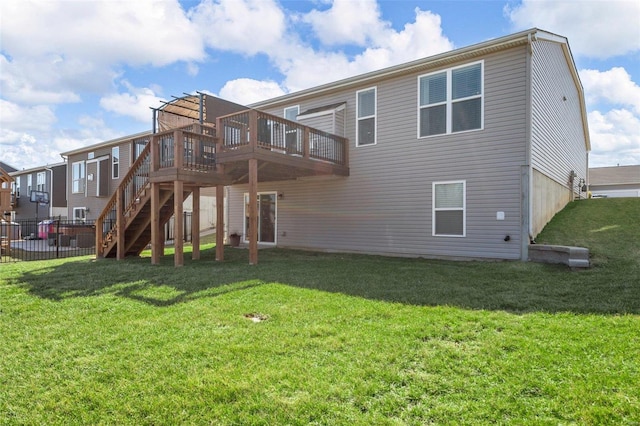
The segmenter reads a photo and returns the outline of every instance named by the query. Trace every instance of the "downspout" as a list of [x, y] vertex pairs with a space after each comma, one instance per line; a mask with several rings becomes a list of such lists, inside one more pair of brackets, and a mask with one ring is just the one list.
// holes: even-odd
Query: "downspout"
[[53, 205], [52, 207], [53, 201], [53, 193], [54, 195], [53, 188], [53, 181], [54, 183], [53, 176], [53, 171], [51, 168], [45, 167], [44, 170], [50, 172], [50, 187], [49, 208], [49, 218], [53, 218]]
[[71, 180], [69, 175], [72, 173], [69, 167], [68, 160], [68, 158], [61, 154], [60, 155], [66, 165], [65, 178], [66, 183], [65, 196], [65, 201], [67, 212], [67, 219], [72, 216], [70, 215], [69, 214], [69, 203], [68, 199], [69, 199], [68, 195], [70, 190], [70, 186], [69, 183]]
[[532, 228], [533, 206], [532, 200], [533, 188], [533, 177], [531, 148], [532, 144], [532, 64], [533, 49], [532, 45], [534, 38], [530, 32], [527, 37], [526, 74], [526, 105], [525, 152], [525, 163], [522, 167], [521, 174], [521, 261], [528, 261], [529, 245], [532, 239]]

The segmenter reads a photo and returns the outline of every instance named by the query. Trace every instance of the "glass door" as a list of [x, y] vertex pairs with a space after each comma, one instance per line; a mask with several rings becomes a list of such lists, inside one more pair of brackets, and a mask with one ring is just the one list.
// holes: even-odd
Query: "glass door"
[[[257, 197], [258, 209], [258, 242], [276, 244], [276, 216], [277, 208], [276, 203], [277, 197], [277, 193], [258, 193]], [[244, 198], [245, 203], [244, 238], [245, 243], [249, 241], [249, 194], [245, 193]]]

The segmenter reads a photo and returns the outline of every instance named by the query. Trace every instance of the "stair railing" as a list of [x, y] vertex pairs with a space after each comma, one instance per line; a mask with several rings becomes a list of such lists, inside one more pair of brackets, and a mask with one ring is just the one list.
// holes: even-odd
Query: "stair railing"
[[[118, 216], [125, 217], [128, 212], [133, 209], [137, 201], [148, 184], [151, 159], [150, 153], [151, 143], [147, 144], [120, 183], [106, 204], [100, 215], [96, 220], [95, 224], [96, 228], [96, 248], [98, 257], [102, 257], [105, 243], [109, 241], [116, 235]], [[122, 207], [119, 208], [120, 203]]]

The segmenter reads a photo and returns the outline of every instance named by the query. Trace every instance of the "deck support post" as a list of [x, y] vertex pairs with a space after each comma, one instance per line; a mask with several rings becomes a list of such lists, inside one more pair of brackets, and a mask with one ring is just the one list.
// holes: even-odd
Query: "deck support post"
[[151, 249], [152, 253], [151, 260], [152, 265], [156, 265], [160, 263], [160, 258], [163, 253], [163, 247], [161, 239], [162, 237], [162, 233], [160, 227], [160, 207], [159, 203], [160, 193], [160, 183], [151, 183]]
[[174, 183], [174, 258], [174, 266], [178, 267], [184, 265], [184, 255], [183, 251], [184, 247], [184, 218], [183, 201], [184, 195], [184, 181], [175, 180]]
[[216, 261], [224, 261], [224, 231], [225, 227], [224, 218], [224, 185], [217, 185], [216, 188], [216, 255]]
[[256, 265], [258, 262], [258, 244], [257, 240], [258, 236], [258, 222], [257, 199], [258, 167], [258, 160], [254, 158], [249, 160], [249, 239], [249, 265]]
[[119, 186], [116, 191], [116, 229], [117, 249], [116, 258], [120, 260], [125, 258], [125, 229], [124, 206], [124, 196], [123, 189]]
[[200, 187], [197, 186], [193, 188], [192, 194], [193, 200], [191, 235], [192, 235], [192, 260], [200, 260]]

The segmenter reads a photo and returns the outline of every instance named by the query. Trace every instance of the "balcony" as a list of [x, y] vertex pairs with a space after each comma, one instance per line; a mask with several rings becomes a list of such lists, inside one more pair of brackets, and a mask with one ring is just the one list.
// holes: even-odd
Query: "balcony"
[[345, 138], [256, 110], [248, 110], [218, 118], [215, 127], [205, 124], [195, 124], [178, 129], [155, 134], [152, 141], [151, 152], [152, 164], [150, 182], [166, 182], [180, 180], [186, 183], [202, 186], [213, 185], [228, 185], [248, 182], [248, 159], [258, 159], [259, 182], [287, 180], [316, 175], [332, 175], [345, 176], [349, 175], [348, 160], [348, 144]]

